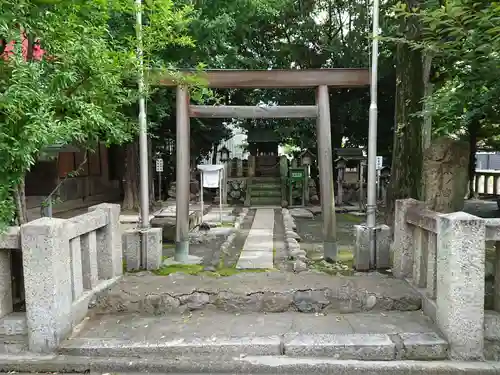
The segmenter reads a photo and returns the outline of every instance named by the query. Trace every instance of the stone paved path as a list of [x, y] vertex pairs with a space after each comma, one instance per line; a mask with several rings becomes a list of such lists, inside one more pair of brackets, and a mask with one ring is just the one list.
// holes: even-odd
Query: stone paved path
[[236, 266], [239, 269], [273, 269], [273, 249], [274, 243], [273, 239], [274, 227], [274, 209], [257, 209], [253, 223]]

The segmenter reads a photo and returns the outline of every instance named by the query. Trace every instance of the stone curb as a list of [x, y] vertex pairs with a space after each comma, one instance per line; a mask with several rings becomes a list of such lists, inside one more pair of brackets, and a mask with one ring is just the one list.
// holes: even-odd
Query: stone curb
[[98, 357], [123, 357], [141, 355], [158, 355], [164, 357], [174, 357], [190, 355], [212, 354], [217, 356], [224, 355], [238, 355], [242, 354], [259, 356], [264, 355], [281, 355], [281, 339], [279, 336], [261, 337], [243, 337], [239, 338], [231, 337], [195, 337], [191, 339], [171, 339], [167, 338], [163, 341], [137, 341], [114, 339], [73, 339], [63, 345], [57, 352], [64, 355]]
[[282, 213], [283, 221], [285, 232], [284, 238], [285, 242], [285, 247], [287, 254], [287, 258], [291, 268], [295, 273], [299, 273], [307, 270], [306, 256], [306, 252], [300, 249], [300, 246], [298, 242], [300, 238], [296, 231], [296, 224], [294, 219], [287, 208], [282, 208]]
[[125, 357], [139, 355], [159, 355], [166, 358], [187, 355], [213, 354], [218, 356], [223, 355], [286, 355], [290, 357], [321, 357], [345, 360], [393, 361], [398, 359], [421, 360], [444, 360], [448, 358], [448, 344], [438, 335], [434, 333], [370, 334], [311, 334], [290, 333], [280, 336], [256, 336], [234, 337], [217, 336], [185, 338], [166, 338], [162, 340], [130, 340], [107, 338], [103, 339], [97, 338], [93, 339], [75, 338], [64, 343], [58, 350], [59, 354], [77, 356], [104, 357]]
[[232, 232], [226, 239], [223, 243], [220, 248], [221, 253], [226, 253], [227, 249], [231, 246], [237, 235], [237, 231], [240, 229], [241, 225], [245, 219], [248, 214], [249, 210], [248, 208], [243, 208], [242, 210], [236, 219], [233, 226], [234, 230]]
[[107, 357], [75, 357], [60, 355], [44, 355], [27, 354], [23, 356], [0, 355], [0, 368], [5, 372], [35, 372], [42, 373], [57, 372], [68, 373], [72, 372], [87, 373], [116, 373], [120, 372], [129, 373], [219, 373], [234, 374], [238, 373], [269, 374], [310, 374], [371, 375], [375, 374], [386, 375], [454, 375], [458, 374], [477, 375], [491, 375], [500, 373], [500, 362], [425, 361], [358, 361], [354, 360], [344, 361], [331, 358], [292, 358], [285, 356], [220, 356], [215, 358], [211, 355], [181, 356], [177, 358], [166, 358], [150, 356], [142, 357], [117, 358]]

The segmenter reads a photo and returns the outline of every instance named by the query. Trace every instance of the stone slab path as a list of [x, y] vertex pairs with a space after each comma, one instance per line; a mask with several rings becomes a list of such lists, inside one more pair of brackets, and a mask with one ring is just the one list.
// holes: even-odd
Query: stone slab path
[[241, 355], [285, 355], [295, 357], [327, 357], [341, 359], [374, 360], [394, 360], [404, 356], [408, 359], [446, 359], [447, 344], [439, 335], [428, 318], [420, 311], [409, 312], [361, 313], [345, 315], [319, 315], [290, 312], [278, 314], [266, 314], [252, 313], [240, 314], [216, 311], [196, 312], [188, 315], [146, 316], [135, 314], [123, 314], [99, 316], [85, 324], [75, 336], [63, 344], [59, 352], [66, 355], [111, 357], [150, 354], [170, 356], [180, 356], [188, 354]]
[[239, 259], [235, 268], [242, 269], [273, 269], [273, 249], [274, 243], [273, 239], [274, 227], [274, 209], [257, 209], [255, 215], [254, 221], [244, 245]]

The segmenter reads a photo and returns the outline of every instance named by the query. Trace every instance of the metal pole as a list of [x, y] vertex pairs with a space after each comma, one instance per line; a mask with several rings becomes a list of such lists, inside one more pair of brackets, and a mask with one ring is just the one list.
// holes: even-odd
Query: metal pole
[[203, 223], [204, 211], [204, 201], [203, 182], [203, 177], [204, 173], [201, 169], [200, 172], [200, 208], [201, 214], [200, 223]]
[[373, 30], [371, 72], [371, 84], [370, 91], [371, 101], [369, 111], [368, 153], [368, 168], [367, 191], [367, 224], [369, 231], [369, 245], [371, 266], [375, 268], [376, 241], [375, 236], [376, 214], [376, 167], [377, 145], [377, 116], [378, 112], [377, 103], [377, 85], [378, 63], [378, 44], [379, 22], [379, 0], [373, 0]]
[[136, 0], [137, 11], [136, 12], [136, 28], [138, 45], [137, 48], [137, 54], [139, 65], [138, 85], [139, 93], [139, 143], [140, 165], [140, 205], [141, 227], [146, 230], [149, 226], [149, 192], [148, 169], [148, 153], [147, 130], [145, 103], [145, 92], [143, 52], [142, 47], [142, 0]]
[[157, 200], [162, 201], [162, 174], [163, 173], [159, 172], [159, 185], [158, 183], [159, 199]]
[[190, 140], [189, 117], [188, 107], [189, 105], [189, 98], [187, 88], [182, 86], [177, 86], [176, 95], [176, 191], [176, 238], [175, 261], [184, 263], [188, 260], [189, 250], [189, 209], [190, 187]]
[[319, 111], [319, 115], [317, 119], [317, 136], [320, 183], [321, 204], [323, 216], [324, 257], [328, 261], [335, 261], [337, 257], [336, 230], [335, 206], [334, 201], [332, 148], [331, 139], [331, 133], [330, 114], [328, 86], [323, 85], [318, 87], [317, 92], [317, 103]]

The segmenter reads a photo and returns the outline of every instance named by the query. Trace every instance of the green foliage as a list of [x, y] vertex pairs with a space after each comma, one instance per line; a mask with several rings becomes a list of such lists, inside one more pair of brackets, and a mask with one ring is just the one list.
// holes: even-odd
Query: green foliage
[[500, 2], [480, 2], [468, 0], [446, 0], [443, 5], [428, 0], [425, 9], [420, 9], [410, 12], [400, 4], [395, 8], [396, 13], [406, 17], [418, 16], [422, 24], [421, 38], [417, 41], [397, 40], [409, 43], [413, 48], [422, 49], [434, 55], [434, 67], [431, 79], [437, 86], [432, 96], [426, 98], [434, 119], [434, 133], [438, 135], [452, 135], [459, 136], [470, 133], [470, 126], [479, 124], [482, 128], [479, 135], [488, 143], [497, 132], [500, 112], [498, 101], [500, 90]]
[[[4, 40], [17, 42], [13, 54], [0, 62], [0, 225], [12, 223], [13, 211], [11, 192], [37, 160], [39, 153], [47, 146], [53, 144], [72, 144], [91, 149], [100, 141], [108, 144], [128, 142], [136, 132], [135, 120], [128, 116], [124, 108], [130, 107], [136, 100], [138, 94], [134, 82], [138, 72], [135, 51], [137, 40], [135, 34], [111, 33], [112, 16], [119, 13], [124, 20], [134, 20], [135, 6], [131, 0], [70, 1], [36, 0], [9, 1], [0, 3], [0, 34]], [[184, 34], [189, 22], [190, 7], [174, 8], [172, 0], [156, 0], [147, 2], [144, 8], [146, 23], [143, 40], [145, 57], [151, 62], [155, 59], [155, 50], [172, 44], [193, 45], [192, 40]], [[24, 58], [20, 45], [22, 33], [23, 29], [30, 40], [38, 40], [46, 53], [41, 61]]]

